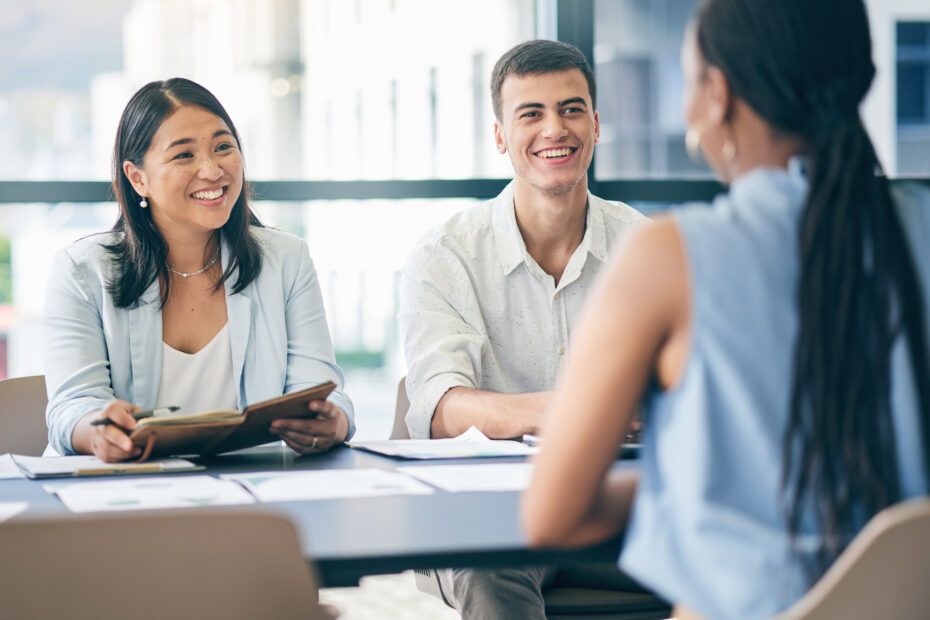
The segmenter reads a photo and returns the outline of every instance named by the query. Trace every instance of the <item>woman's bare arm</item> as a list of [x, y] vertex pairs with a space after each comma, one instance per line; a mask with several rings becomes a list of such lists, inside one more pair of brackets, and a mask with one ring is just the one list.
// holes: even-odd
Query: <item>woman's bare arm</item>
[[606, 476], [649, 378], [656, 375], [663, 386], [674, 384], [682, 369], [686, 351], [690, 301], [684, 251], [673, 221], [661, 218], [653, 225], [640, 230], [624, 243], [605, 271], [589, 299], [575, 333], [543, 426], [543, 447], [537, 459], [532, 482], [523, 499], [522, 521], [530, 543], [536, 546], [567, 546], [585, 544], [607, 537], [623, 527], [636, 488], [636, 476], [625, 472]]

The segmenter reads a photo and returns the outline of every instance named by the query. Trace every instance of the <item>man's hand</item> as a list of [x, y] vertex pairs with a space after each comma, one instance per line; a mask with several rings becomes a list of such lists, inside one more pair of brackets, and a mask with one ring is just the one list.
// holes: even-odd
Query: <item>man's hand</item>
[[295, 418], [274, 420], [269, 428], [270, 432], [279, 435], [289, 447], [301, 454], [309, 454], [323, 452], [344, 441], [348, 433], [349, 424], [346, 414], [337, 406], [330, 401], [316, 400], [308, 404], [309, 409], [318, 415], [314, 418]]

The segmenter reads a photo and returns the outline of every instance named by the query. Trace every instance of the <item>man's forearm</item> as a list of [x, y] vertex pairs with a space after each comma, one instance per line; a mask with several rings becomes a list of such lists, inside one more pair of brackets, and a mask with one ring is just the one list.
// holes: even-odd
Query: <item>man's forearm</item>
[[506, 394], [461, 387], [456, 387], [446, 392], [438, 403], [431, 424], [431, 438], [455, 437], [473, 426], [489, 437], [498, 439], [518, 437], [537, 430], [550, 397], [551, 392], [539, 392], [520, 394]]

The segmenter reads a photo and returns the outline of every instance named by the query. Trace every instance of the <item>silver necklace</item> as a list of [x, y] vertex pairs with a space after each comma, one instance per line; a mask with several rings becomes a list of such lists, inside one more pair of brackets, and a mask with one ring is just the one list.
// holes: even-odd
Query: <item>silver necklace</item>
[[199, 270], [188, 273], [175, 270], [171, 266], [166, 264], [166, 269], [170, 272], [185, 278], [198, 275], [203, 273], [213, 266], [219, 255], [219, 246], [217, 246], [216, 250], [210, 261]]

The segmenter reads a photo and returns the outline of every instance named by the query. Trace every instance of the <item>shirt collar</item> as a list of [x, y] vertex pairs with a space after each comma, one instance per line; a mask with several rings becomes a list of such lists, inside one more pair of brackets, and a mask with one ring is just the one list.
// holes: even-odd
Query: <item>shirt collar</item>
[[510, 274], [524, 259], [527, 253], [525, 243], [517, 225], [513, 199], [514, 182], [512, 180], [493, 201], [491, 212], [492, 229], [500, 260], [500, 264], [505, 276]]
[[585, 234], [580, 247], [602, 262], [607, 262], [609, 249], [605, 210], [609, 203], [593, 195], [588, 191], [588, 206], [586, 218], [586, 227]]
[[[513, 194], [514, 183], [512, 180], [494, 200], [491, 212], [492, 228], [503, 274], [509, 276], [520, 264], [530, 260], [525, 244], [516, 222]], [[587, 197], [586, 227], [583, 239], [574, 254], [589, 253], [602, 262], [606, 262], [608, 258], [608, 242], [605, 221], [605, 201], [592, 195], [589, 190]]]

